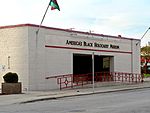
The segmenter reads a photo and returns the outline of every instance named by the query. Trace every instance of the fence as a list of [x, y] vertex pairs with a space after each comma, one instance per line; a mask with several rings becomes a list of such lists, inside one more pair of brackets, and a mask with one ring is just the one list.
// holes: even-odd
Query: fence
[[[129, 73], [113, 72], [98, 72], [94, 74], [94, 81], [97, 82], [107, 82], [111, 81], [118, 82], [116, 81], [125, 82], [134, 83], [143, 82], [143, 75], [139, 74]], [[56, 78], [57, 82], [57, 83], [59, 86], [60, 90], [67, 88], [71, 88], [79, 86], [83, 86], [88, 84], [92, 84], [92, 74], [90, 73], [88, 74], [81, 74], [75, 75], [71, 74], [63, 75], [48, 77], [45, 78], [47, 79]]]

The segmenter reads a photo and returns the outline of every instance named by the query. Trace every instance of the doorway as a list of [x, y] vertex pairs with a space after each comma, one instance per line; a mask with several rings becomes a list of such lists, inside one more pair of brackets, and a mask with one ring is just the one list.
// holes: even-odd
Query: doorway
[[83, 74], [92, 73], [92, 55], [84, 54], [74, 54], [73, 57], [73, 74], [75, 75], [79, 74]]
[[[92, 55], [86, 54], [73, 54], [73, 72], [74, 76], [76, 74], [83, 74], [92, 73]], [[110, 72], [110, 66], [111, 56], [106, 56], [94, 55], [94, 72]]]
[[[84, 74], [89, 74], [89, 80], [92, 80], [92, 55], [88, 54], [73, 54], [73, 70], [74, 80], [76, 76], [77, 78], [77, 75]], [[107, 72], [105, 73], [109, 72], [108, 73], [110, 72], [111, 61], [112, 57], [110, 56], [94, 55], [94, 72], [96, 73]]]

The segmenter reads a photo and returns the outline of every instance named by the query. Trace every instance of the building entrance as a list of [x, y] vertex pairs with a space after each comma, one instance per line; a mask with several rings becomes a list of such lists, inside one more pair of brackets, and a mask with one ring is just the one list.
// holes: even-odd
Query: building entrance
[[78, 54], [74, 54], [73, 57], [73, 74], [75, 75], [79, 74], [83, 74], [92, 73], [92, 55]]
[[[92, 55], [86, 54], [73, 54], [73, 71], [74, 79], [77, 75], [84, 74], [90, 74], [88, 75], [92, 77]], [[94, 70], [95, 74], [97, 72], [110, 72], [110, 64], [111, 56], [106, 56], [94, 55]]]

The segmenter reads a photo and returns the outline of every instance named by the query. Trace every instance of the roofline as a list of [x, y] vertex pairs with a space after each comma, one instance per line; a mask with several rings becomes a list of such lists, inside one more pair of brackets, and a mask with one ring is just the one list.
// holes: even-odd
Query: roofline
[[[134, 40], [141, 41], [140, 39], [136, 39], [132, 38], [123, 37], [120, 35], [117, 36], [107, 35], [95, 33], [91, 33], [87, 32], [79, 31], [67, 29], [58, 28], [43, 26], [40, 27], [42, 28], [54, 30], [57, 30], [69, 32], [73, 33], [71, 32], [78, 33], [89, 35], [90, 34], [91, 35], [98, 36], [107, 37], [114, 38], [118, 38], [130, 40]], [[17, 27], [32, 26], [30, 27], [39, 27], [39, 25], [34, 24], [30, 24], [28, 23], [26, 24], [20, 24], [14, 25], [0, 26], [0, 29], [14, 28]]]

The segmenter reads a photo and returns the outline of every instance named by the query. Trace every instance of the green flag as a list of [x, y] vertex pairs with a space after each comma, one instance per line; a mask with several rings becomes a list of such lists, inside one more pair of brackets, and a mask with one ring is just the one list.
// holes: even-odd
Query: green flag
[[57, 0], [51, 0], [49, 4], [51, 6], [51, 10], [58, 9], [60, 12], [59, 4], [58, 6]]

